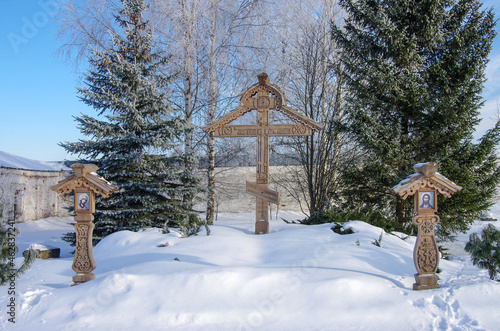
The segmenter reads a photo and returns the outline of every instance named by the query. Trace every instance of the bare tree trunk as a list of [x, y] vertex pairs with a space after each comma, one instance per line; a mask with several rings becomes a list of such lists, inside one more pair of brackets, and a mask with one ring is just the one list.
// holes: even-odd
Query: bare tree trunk
[[[194, 132], [193, 127], [193, 86], [192, 81], [194, 74], [193, 65], [195, 48], [194, 41], [194, 18], [196, 10], [196, 2], [193, 3], [190, 9], [189, 6], [188, 1], [182, 0], [181, 4], [182, 8], [183, 41], [184, 61], [184, 87], [183, 91], [184, 95], [184, 110], [186, 126], [185, 145], [185, 155], [190, 157], [193, 153], [193, 136]], [[190, 172], [194, 169], [185, 169]]]
[[[210, 46], [209, 53], [208, 102], [208, 107], [207, 122], [209, 123], [213, 122], [215, 118], [217, 98], [216, 79], [216, 33], [218, 17], [218, 12], [220, 4], [220, 0], [212, 0], [210, 13], [211, 17]], [[208, 136], [208, 167], [207, 171], [208, 183], [208, 190], [206, 214], [206, 219], [208, 224], [213, 224], [214, 220], [215, 190], [215, 143], [213, 134], [211, 132]]]
[[[343, 115], [343, 90], [342, 88], [343, 84], [342, 77], [340, 72], [341, 63], [338, 62], [333, 65], [335, 65], [336, 79], [336, 86], [335, 101], [334, 105], [335, 109], [335, 120], [338, 124], [341, 120]], [[333, 165], [335, 170], [334, 174], [334, 182], [336, 186], [339, 174], [338, 170], [340, 163], [341, 140], [339, 131], [335, 129], [333, 138], [334, 142], [334, 146]]]

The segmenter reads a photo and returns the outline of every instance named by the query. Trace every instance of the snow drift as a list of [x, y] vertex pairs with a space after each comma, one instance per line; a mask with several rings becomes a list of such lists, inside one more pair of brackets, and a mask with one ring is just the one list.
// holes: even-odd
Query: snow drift
[[[61, 247], [62, 259], [37, 260], [34, 266], [17, 281], [17, 313], [15, 325], [9, 322], [7, 314], [0, 315], [0, 328], [6, 330], [311, 330], [498, 330], [498, 308], [500, 304], [500, 284], [488, 279], [487, 272], [472, 266], [460, 243], [451, 244], [452, 260], [440, 260], [440, 290], [412, 291], [415, 270], [412, 254], [415, 237], [383, 233], [381, 248], [372, 243], [381, 236], [381, 229], [356, 220], [344, 225], [353, 229], [355, 234], [339, 235], [330, 230], [331, 224], [309, 226], [271, 221], [271, 234], [258, 236], [253, 234], [253, 213], [220, 215], [209, 236], [202, 234], [184, 239], [175, 231], [165, 235], [155, 228], [136, 233], [124, 231], [109, 235], [93, 249], [97, 265], [95, 280], [71, 288], [72, 248], [60, 241], [60, 234], [71, 230], [72, 218], [51, 218], [19, 225], [21, 232], [18, 243], [21, 251], [33, 242]], [[291, 219], [301, 218], [300, 213], [280, 212], [280, 217]], [[10, 298], [2, 288], [0, 303], [4, 308]], [[472, 231], [478, 231], [486, 224], [477, 222]], [[469, 237], [464, 235], [459, 237], [461, 243]]]

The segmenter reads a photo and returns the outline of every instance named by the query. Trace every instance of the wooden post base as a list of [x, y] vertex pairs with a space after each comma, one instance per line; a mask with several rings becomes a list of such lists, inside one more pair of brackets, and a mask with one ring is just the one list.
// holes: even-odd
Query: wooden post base
[[95, 274], [91, 273], [88, 273], [84, 274], [77, 274], [72, 277], [73, 282], [72, 286], [80, 284], [91, 280], [95, 279]]
[[436, 289], [441, 287], [437, 284], [439, 277], [435, 274], [425, 274], [421, 275], [417, 273], [417, 274], [414, 275], [416, 281], [417, 282], [413, 284], [413, 290], [421, 290]]
[[269, 232], [269, 221], [264, 220], [260, 220], [255, 222], [255, 234], [268, 234]]

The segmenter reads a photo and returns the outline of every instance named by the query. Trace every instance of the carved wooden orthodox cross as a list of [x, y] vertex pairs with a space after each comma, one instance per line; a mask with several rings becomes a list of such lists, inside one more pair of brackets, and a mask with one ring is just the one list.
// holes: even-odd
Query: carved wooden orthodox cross
[[[286, 98], [276, 85], [269, 84], [268, 74], [263, 73], [258, 75], [259, 82], [243, 93], [238, 107], [226, 115], [203, 128], [205, 132], [210, 133], [217, 137], [257, 137], [257, 165], [256, 184], [247, 181], [246, 186], [247, 193], [256, 196], [256, 221], [255, 234], [269, 233], [269, 202], [279, 204], [279, 193], [269, 189], [269, 137], [278, 136], [310, 136], [314, 130], [321, 130], [323, 125], [311, 119], [286, 105]], [[251, 110], [257, 110], [257, 125], [229, 125], [228, 124]], [[298, 123], [286, 124], [270, 124], [270, 110], [279, 111]]]

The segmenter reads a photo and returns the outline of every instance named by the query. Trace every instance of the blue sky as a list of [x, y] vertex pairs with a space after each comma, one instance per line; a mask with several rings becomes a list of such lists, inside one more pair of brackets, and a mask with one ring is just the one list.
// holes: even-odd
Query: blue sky
[[2, 66], [2, 74], [0, 80], [0, 88], [2, 99], [0, 106], [0, 150], [28, 158], [44, 161], [72, 159], [58, 143], [64, 141], [75, 141], [82, 137], [75, 125], [73, 117], [83, 112], [89, 112], [89, 108], [77, 99], [75, 86], [79, 86], [78, 76], [70, 66], [57, 59], [55, 53], [58, 47], [55, 37], [56, 27], [50, 20], [55, 13], [50, 0], [0, 0], [0, 29], [1, 43], [0, 62]]
[[[72, 159], [76, 157], [68, 154], [57, 144], [64, 141], [76, 141], [82, 137], [72, 117], [84, 113], [95, 115], [94, 111], [77, 99], [75, 86], [82, 86], [78, 75], [71, 66], [58, 59], [55, 53], [59, 45], [55, 37], [56, 27], [51, 18], [57, 13], [51, 4], [58, 0], [0, 0], [0, 29], [1, 43], [0, 60], [2, 71], [0, 78], [1, 101], [0, 106], [0, 150], [35, 160], [50, 161]], [[486, 100], [482, 113], [484, 119], [477, 129], [478, 137], [494, 124], [500, 104], [500, 36], [496, 37], [487, 72], [488, 81], [485, 87], [483, 96]], [[495, 0], [482, 1], [488, 7], [493, 7]]]

